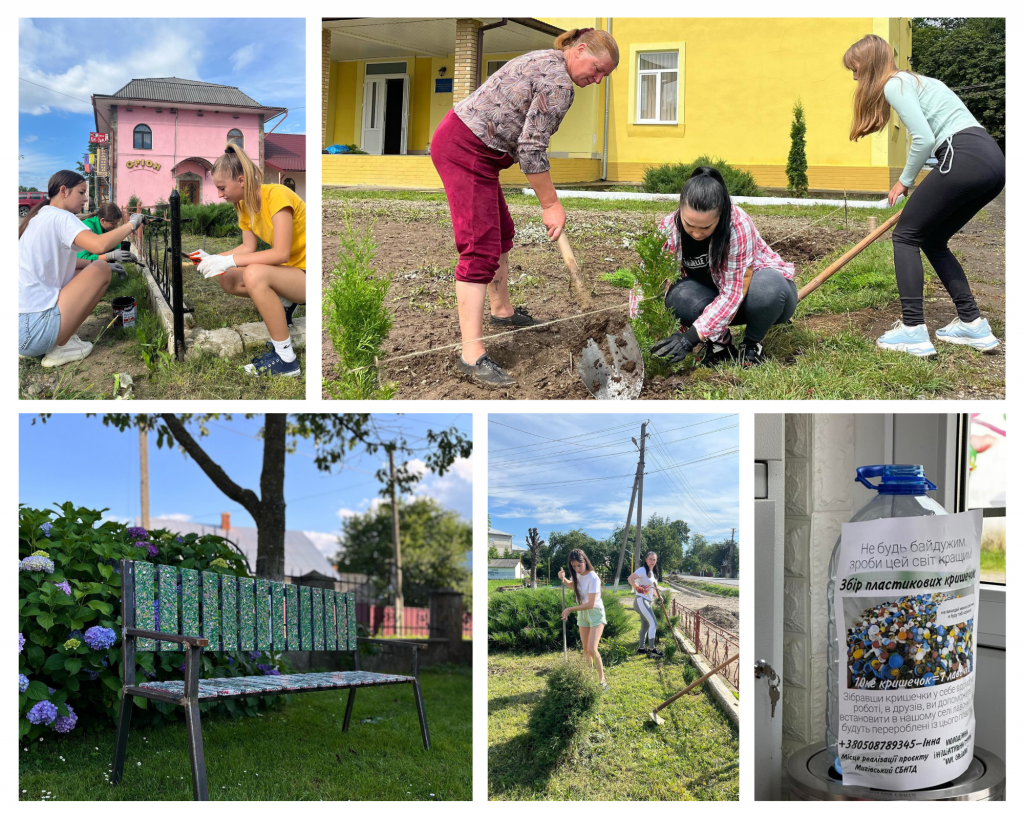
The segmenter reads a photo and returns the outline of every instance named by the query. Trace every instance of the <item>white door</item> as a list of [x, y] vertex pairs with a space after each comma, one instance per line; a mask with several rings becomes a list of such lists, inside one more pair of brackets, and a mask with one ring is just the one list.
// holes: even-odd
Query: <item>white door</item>
[[[783, 619], [782, 612], [784, 567], [783, 563], [785, 446], [784, 415], [755, 415], [755, 465], [760, 464], [761, 480], [755, 479], [755, 583], [754, 653], [745, 653], [744, 683], [754, 700], [754, 799], [759, 800], [779, 800], [781, 793], [782, 769], [782, 699], [777, 702], [773, 718], [767, 678], [755, 679], [749, 670], [754, 661], [765, 660], [781, 677], [783, 657]], [[785, 693], [780, 679], [778, 686], [783, 697]]]
[[386, 80], [380, 76], [364, 81], [363, 105], [362, 141], [360, 148], [369, 154], [378, 155], [383, 154], [384, 122], [384, 116], [386, 92]]
[[402, 120], [401, 143], [400, 153], [404, 156], [407, 152], [407, 137], [409, 114], [409, 99], [410, 79], [408, 75], [403, 75], [403, 97]]

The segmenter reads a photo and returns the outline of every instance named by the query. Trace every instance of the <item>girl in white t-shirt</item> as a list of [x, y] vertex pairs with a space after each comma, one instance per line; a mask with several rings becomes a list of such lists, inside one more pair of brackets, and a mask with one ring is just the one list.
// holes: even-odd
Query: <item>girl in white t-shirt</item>
[[107, 261], [80, 259], [77, 254], [82, 250], [98, 255], [110, 252], [140, 226], [144, 218], [142, 214], [133, 214], [129, 223], [100, 235], [95, 234], [78, 218], [88, 199], [87, 181], [76, 172], [64, 170], [53, 175], [49, 180], [47, 196], [29, 212], [19, 227], [19, 355], [27, 357], [43, 356], [42, 366], [51, 367], [82, 359], [89, 355], [93, 345], [78, 338], [76, 332], [104, 295], [111, 281], [111, 268]]
[[657, 622], [653, 608], [653, 601], [656, 594], [660, 600], [661, 596], [657, 585], [660, 579], [660, 569], [657, 564], [657, 555], [652, 551], [646, 554], [644, 564], [628, 577], [628, 582], [635, 592], [634, 609], [640, 615], [641, 623], [637, 653], [657, 657], [664, 657], [663, 653], [657, 650], [656, 645]]
[[566, 578], [564, 569], [560, 568], [558, 575], [563, 584], [572, 587], [577, 602], [576, 606], [564, 608], [561, 614], [562, 619], [566, 620], [571, 612], [577, 612], [577, 621], [584, 653], [595, 665], [602, 688], [608, 690], [603, 665], [598, 646], [607, 618], [601, 595], [601, 581], [585, 553], [580, 549], [573, 549], [569, 555], [571, 579]]

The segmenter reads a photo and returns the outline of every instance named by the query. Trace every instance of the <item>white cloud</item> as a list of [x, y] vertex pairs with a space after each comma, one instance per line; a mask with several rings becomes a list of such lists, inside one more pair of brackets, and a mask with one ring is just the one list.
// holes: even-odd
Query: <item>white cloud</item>
[[318, 550], [327, 558], [333, 559], [339, 550], [338, 537], [336, 534], [305, 530], [303, 532], [314, 544]]
[[31, 143], [37, 141], [39, 137], [35, 135], [26, 135], [22, 141], [26, 143]]
[[472, 456], [468, 458], [459, 458], [454, 461], [450, 469], [442, 476], [426, 476], [413, 492], [415, 496], [432, 498], [442, 505], [450, 507], [464, 501], [471, 502], [473, 469]]
[[360, 513], [358, 511], [343, 507], [337, 510], [336, 513], [339, 518], [343, 520], [356, 515]]
[[187, 513], [167, 513], [154, 516], [161, 519], [171, 520], [178, 522], [188, 522], [192, 521], [192, 515]]
[[252, 63], [258, 55], [257, 44], [248, 44], [235, 51], [229, 59], [235, 72], [240, 71]]
[[549, 507], [537, 507], [531, 516], [539, 523], [544, 524], [556, 524], [577, 522], [585, 519], [583, 514], [563, 508]]
[[[19, 83], [19, 112], [42, 116], [56, 110], [85, 114], [92, 114], [91, 94], [112, 94], [134, 78], [175, 76], [200, 80], [198, 68], [202, 60], [203, 38], [191, 32], [161, 23], [148, 29], [137, 28], [128, 41], [135, 47], [123, 50], [94, 53], [95, 41], [87, 37], [65, 39], [59, 29], [42, 31], [30, 20], [21, 19], [19, 31], [19, 76], [28, 82]], [[62, 70], [52, 71], [48, 68], [49, 54], [58, 53], [66, 60], [77, 61]]]
[[423, 460], [416, 458], [407, 461], [405, 465], [408, 471], [412, 474], [421, 477], [427, 474], [429, 471], [427, 466]]
[[19, 176], [19, 184], [28, 187], [35, 187], [42, 191], [46, 191], [49, 178], [66, 163], [66, 158], [61, 158], [28, 150], [19, 154], [18, 172]]

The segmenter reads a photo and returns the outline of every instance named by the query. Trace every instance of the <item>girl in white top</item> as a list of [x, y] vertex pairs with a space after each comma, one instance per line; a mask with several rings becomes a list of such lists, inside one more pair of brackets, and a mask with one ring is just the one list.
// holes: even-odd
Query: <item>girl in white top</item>
[[635, 592], [634, 609], [640, 615], [641, 621], [637, 654], [644, 654], [648, 656], [663, 657], [663, 653], [657, 650], [656, 643], [657, 622], [653, 607], [654, 596], [661, 598], [658, 583], [660, 576], [660, 569], [657, 565], [657, 555], [652, 551], [647, 553], [644, 563], [628, 577], [628, 582]]
[[92, 344], [79, 339], [76, 332], [104, 295], [111, 281], [111, 268], [107, 261], [79, 259], [77, 255], [82, 249], [96, 255], [109, 253], [140, 226], [145, 218], [142, 214], [133, 214], [129, 223], [101, 235], [94, 234], [78, 217], [87, 202], [88, 192], [86, 180], [76, 172], [64, 170], [53, 175], [49, 180], [47, 196], [28, 213], [19, 229], [19, 354], [26, 357], [43, 356], [42, 366], [55, 366], [85, 358], [92, 350]]
[[573, 549], [569, 555], [571, 579], [566, 578], [564, 569], [560, 568], [558, 575], [563, 584], [572, 587], [578, 605], [562, 609], [561, 618], [565, 621], [571, 612], [577, 612], [577, 621], [584, 653], [595, 665], [602, 688], [608, 690], [602, 660], [597, 647], [607, 621], [605, 610], [601, 595], [601, 581], [585, 553], [580, 549]]

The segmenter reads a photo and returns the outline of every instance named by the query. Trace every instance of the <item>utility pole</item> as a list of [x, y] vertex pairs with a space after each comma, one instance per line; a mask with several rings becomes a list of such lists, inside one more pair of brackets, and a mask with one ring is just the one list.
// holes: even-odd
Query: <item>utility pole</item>
[[646, 427], [649, 421], [643, 421], [641, 428], [641, 435], [639, 445], [640, 452], [638, 470], [637, 525], [636, 523], [635, 545], [634, 549], [635, 553], [635, 567], [642, 565], [642, 558], [640, 553], [641, 545], [642, 498], [643, 494], [643, 481], [645, 458]]
[[[632, 439], [633, 443], [639, 447], [640, 454], [624, 530], [621, 548], [613, 585], [613, 589], [617, 592], [629, 533], [629, 528], [633, 513], [634, 503], [640, 498], [638, 509], [636, 539], [636, 551], [639, 552], [640, 545], [640, 526], [642, 502], [643, 475], [644, 463], [644, 452], [647, 421], [641, 425], [641, 439], [638, 445], [636, 439]], [[631, 565], [635, 566], [639, 565], [639, 559], [634, 562], [631, 558]]]
[[149, 511], [149, 486], [148, 463], [148, 440], [146, 427], [140, 426], [139, 431], [140, 459], [140, 465], [141, 527], [148, 531], [150, 526]]
[[734, 577], [733, 563], [735, 540], [734, 541], [735, 528], [732, 528], [731, 533], [728, 563], [729, 567], [729, 576]]
[[397, 636], [401, 636], [404, 622], [404, 601], [402, 587], [402, 569], [400, 543], [399, 518], [395, 472], [394, 457], [393, 449], [388, 451], [391, 482], [392, 517], [393, 529], [394, 561], [395, 589], [395, 630]]
[[625, 525], [623, 535], [622, 542], [613, 585], [613, 590], [617, 592], [629, 533], [629, 528], [631, 520], [638, 487], [640, 470], [638, 465], [637, 472], [635, 476]]

